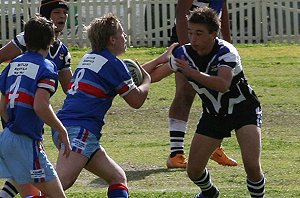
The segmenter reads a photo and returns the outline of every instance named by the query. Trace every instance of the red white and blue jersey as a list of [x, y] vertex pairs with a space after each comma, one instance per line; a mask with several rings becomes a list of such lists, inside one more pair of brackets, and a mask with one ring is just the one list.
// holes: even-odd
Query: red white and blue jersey
[[0, 86], [2, 95], [5, 96], [6, 102], [6, 107], [9, 117], [9, 119], [6, 126], [13, 132], [19, 134], [23, 134], [35, 140], [42, 140], [42, 129], [44, 124], [42, 120], [38, 117], [33, 108], [35, 92], [39, 87], [48, 90], [51, 95], [56, 91], [58, 76], [54, 63], [46, 59], [40, 53], [29, 51], [12, 60], [12, 61], [3, 71], [0, 78]]
[[210, 89], [188, 77], [189, 84], [190, 83], [201, 98], [202, 100], [203, 111], [215, 115], [224, 116], [238, 112], [245, 105], [238, 105], [243, 103], [249, 106], [258, 107], [260, 104], [252, 88], [248, 84], [244, 74], [239, 54], [233, 45], [221, 39], [216, 38], [214, 47], [211, 53], [205, 56], [199, 56], [197, 52], [192, 47], [190, 44], [186, 44], [174, 50], [173, 55], [170, 60], [171, 67], [176, 68], [175, 63], [172, 59], [173, 57], [180, 58], [183, 56], [189, 63], [190, 67], [194, 68], [194, 69], [212, 76], [217, 76], [220, 67], [231, 67], [233, 72], [233, 77], [230, 88], [227, 92], [223, 93]]
[[80, 126], [85, 128], [94, 133], [99, 140], [101, 136], [101, 131], [104, 124], [105, 115], [112, 104], [114, 97], [118, 94], [123, 97], [136, 87], [124, 62], [112, 54], [107, 50], [103, 50], [101, 51], [94, 51], [87, 54], [82, 58], [76, 70], [75, 71], [69, 87], [68, 93], [62, 108], [57, 115], [64, 125], [65, 126]]
[[[71, 63], [71, 56], [68, 49], [60, 40], [56, 40], [50, 48], [50, 50], [46, 58], [54, 62], [57, 68], [58, 72], [62, 71], [63, 70], [71, 70], [70, 61]], [[23, 53], [27, 51], [26, 44], [24, 38], [24, 32], [22, 32], [16, 36], [12, 41], [22, 52]]]

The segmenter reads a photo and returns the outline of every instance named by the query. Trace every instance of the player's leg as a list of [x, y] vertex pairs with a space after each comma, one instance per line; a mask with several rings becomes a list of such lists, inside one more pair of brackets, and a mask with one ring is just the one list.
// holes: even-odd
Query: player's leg
[[171, 106], [169, 110], [169, 121], [170, 143], [170, 153], [169, 157], [167, 161], [167, 168], [186, 168], [187, 161], [184, 155], [184, 137], [186, 132], [187, 122], [190, 110], [195, 96], [195, 92], [194, 90], [183, 75], [180, 72], [175, 73], [176, 91], [175, 96], [172, 102]]
[[56, 170], [60, 179], [63, 189], [66, 190], [72, 186], [78, 177], [88, 160], [88, 158], [84, 156], [83, 155], [72, 151], [68, 157], [67, 158], [63, 155], [63, 151], [62, 148], [59, 152], [59, 153], [56, 166]]
[[254, 197], [264, 197], [264, 193], [265, 179], [262, 171], [260, 162], [261, 146], [261, 129], [255, 125], [246, 125], [236, 131], [236, 136], [240, 146], [244, 166], [247, 176], [247, 186], [251, 196]]
[[[15, 186], [14, 185], [14, 181], [10, 179], [9, 179], [7, 180], [6, 180], [3, 186], [3, 187], [0, 192], [0, 197], [3, 198], [11, 198], [15, 197], [18, 193], [18, 192]], [[2, 129], [4, 129], [6, 126], [6, 124], [2, 117], [1, 118]]]
[[107, 182], [109, 186], [108, 191], [108, 198], [127, 198], [128, 196], [127, 180], [126, 175], [124, 171], [113, 159], [108, 156], [104, 149], [105, 148], [100, 147], [100, 148], [93, 156], [90, 160], [85, 167], [85, 169], [96, 175], [101, 178], [102, 178]]
[[210, 157], [212, 153], [220, 144], [222, 140], [220, 139], [216, 139], [212, 138], [196, 133], [195, 133], [191, 144], [188, 162], [187, 172], [190, 179], [201, 189], [201, 193], [200, 193], [195, 197], [218, 197], [219, 192], [218, 190], [213, 184], [211, 180], [210, 175], [206, 167], [207, 164]]
[[66, 197], [60, 181], [57, 176], [57, 178], [54, 179], [49, 181], [32, 184], [36, 187], [41, 190], [43, 196], [47, 197], [60, 198], [64, 198]]
[[14, 183], [14, 180], [13, 182], [16, 188], [20, 194], [21, 197], [33, 196], [37, 196], [41, 194], [41, 191], [33, 185], [31, 184], [18, 184]]
[[14, 183], [11, 179], [7, 179], [9, 180], [6, 180], [3, 186], [3, 187], [0, 192], [0, 197], [3, 198], [11, 198], [15, 197], [18, 193], [18, 192], [14, 184], [12, 183]]
[[56, 170], [62, 185], [63, 189], [66, 190], [72, 186], [78, 177], [88, 160], [88, 158], [79, 153], [77, 153], [72, 151], [68, 157], [64, 156], [63, 153], [63, 148], [59, 150], [59, 152], [58, 157], [56, 165]]
[[[184, 138], [186, 131], [187, 123], [189, 115], [190, 110], [195, 96], [195, 91], [182, 74], [177, 72], [175, 75], [176, 88], [176, 92], [169, 111], [169, 120], [170, 142], [170, 155], [167, 161], [167, 168], [186, 168], [187, 161], [184, 154]], [[236, 166], [237, 162], [231, 158], [226, 155], [221, 145], [212, 153], [211, 159], [222, 165], [231, 166]]]

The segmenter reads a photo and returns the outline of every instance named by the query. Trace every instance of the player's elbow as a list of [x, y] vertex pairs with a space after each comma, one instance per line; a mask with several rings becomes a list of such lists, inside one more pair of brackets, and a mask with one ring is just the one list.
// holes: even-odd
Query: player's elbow
[[129, 103], [129, 106], [135, 109], [139, 109], [141, 106], [142, 108], [142, 106], [144, 103], [144, 101], [134, 101], [136, 102]]

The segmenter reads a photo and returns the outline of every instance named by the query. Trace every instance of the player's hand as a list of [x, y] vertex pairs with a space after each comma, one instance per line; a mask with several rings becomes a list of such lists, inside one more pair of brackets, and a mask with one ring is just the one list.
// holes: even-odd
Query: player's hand
[[195, 72], [195, 68], [194, 70], [189, 64], [187, 60], [182, 56], [181, 59], [177, 58], [173, 59], [175, 60], [175, 63], [178, 69], [177, 70], [177, 71], [182, 73], [186, 76], [190, 76], [192, 72]]
[[169, 60], [170, 56], [175, 48], [178, 47], [179, 47], [179, 43], [174, 43], [170, 45], [165, 52], [160, 55], [160, 56], [155, 59], [156, 63], [156, 65], [167, 63]]
[[[68, 157], [71, 151], [71, 148], [67, 132], [65, 129], [64, 131], [59, 134], [59, 141], [64, 145], [64, 149], [63, 156], [64, 154], [67, 158]], [[61, 145], [60, 142], [59, 145]]]

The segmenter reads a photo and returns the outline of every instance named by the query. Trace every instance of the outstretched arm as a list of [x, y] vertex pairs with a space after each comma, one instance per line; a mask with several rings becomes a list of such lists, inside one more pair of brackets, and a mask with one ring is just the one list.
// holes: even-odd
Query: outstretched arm
[[9, 42], [4, 46], [0, 49], [0, 63], [4, 62], [5, 61], [9, 61], [14, 58], [21, 54], [22, 53], [20, 49], [11, 41]]
[[170, 69], [169, 63], [168, 65], [169, 57], [174, 49], [175, 47], [179, 45], [178, 43], [174, 43], [169, 47], [168, 47], [166, 51], [158, 57], [142, 65], [143, 68], [150, 74], [152, 83], [157, 82], [168, 76], [174, 72]]

